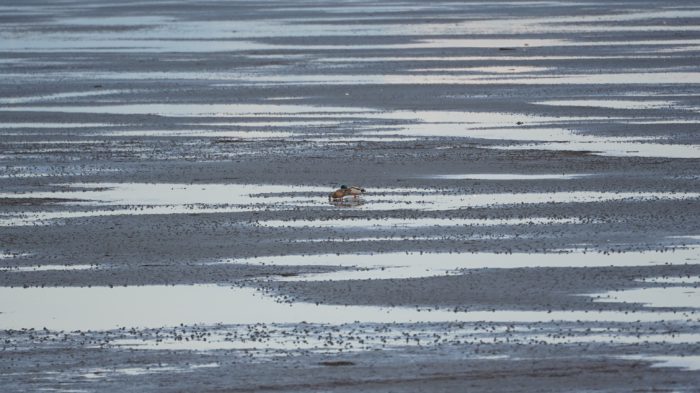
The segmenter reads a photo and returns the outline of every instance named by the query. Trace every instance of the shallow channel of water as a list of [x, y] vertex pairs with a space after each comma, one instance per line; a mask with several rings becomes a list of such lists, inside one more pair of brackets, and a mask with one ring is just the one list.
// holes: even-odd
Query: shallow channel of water
[[616, 321], [621, 322], [671, 320], [685, 320], [689, 316], [681, 313], [644, 313], [561, 311], [503, 311], [455, 312], [443, 309], [430, 311], [404, 307], [346, 306], [316, 305], [307, 303], [282, 303], [252, 288], [233, 288], [215, 285], [178, 285], [171, 286], [94, 287], [90, 288], [71, 287], [21, 288], [0, 287], [0, 329], [45, 328], [53, 330], [107, 330], [122, 327], [148, 327], [177, 326], [181, 324], [217, 324], [302, 323], [337, 324], [361, 322], [372, 323], [405, 323], [462, 321], [466, 322], [489, 321], [493, 322], [584, 321]]

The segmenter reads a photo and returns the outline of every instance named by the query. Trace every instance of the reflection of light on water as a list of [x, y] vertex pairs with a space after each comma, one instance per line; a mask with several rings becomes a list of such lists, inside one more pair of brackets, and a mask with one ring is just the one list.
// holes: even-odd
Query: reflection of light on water
[[329, 191], [327, 187], [253, 184], [194, 184], [172, 183], [69, 183], [56, 186], [67, 187], [67, 190], [42, 192], [14, 193], [0, 193], [0, 197], [25, 198], [73, 198], [105, 205], [173, 205], [204, 204], [242, 204], [255, 203], [269, 194], [270, 198], [263, 199], [273, 202], [283, 198], [277, 194], [292, 195], [298, 193], [320, 193]]
[[162, 373], [179, 373], [192, 372], [199, 369], [206, 368], [216, 368], [220, 366], [219, 363], [213, 363], [193, 364], [186, 367], [176, 366], [170, 366], [165, 363], [159, 363], [155, 364], [149, 364], [142, 367], [101, 368], [101, 367], [64, 371], [59, 379], [68, 378], [82, 378], [90, 380], [96, 380], [116, 378], [124, 376], [138, 376]]
[[338, 125], [340, 121], [330, 119], [328, 120], [305, 120], [301, 121], [293, 120], [277, 120], [255, 121], [250, 121], [256, 118], [252, 117], [243, 121], [213, 122], [203, 122], [187, 124], [186, 125], [228, 127], [228, 126], [245, 127], [325, 127]]
[[555, 128], [508, 128], [484, 127], [478, 125], [463, 123], [433, 123], [427, 122], [403, 126], [394, 126], [392, 130], [382, 131], [368, 131], [367, 134], [373, 135], [397, 135], [448, 137], [459, 137], [494, 140], [529, 141], [561, 141], [561, 143], [622, 143], [639, 142], [653, 139], [649, 137], [601, 137], [576, 133], [570, 130]]
[[4, 252], [0, 252], [0, 260], [5, 259], [22, 258], [30, 255], [32, 254], [20, 253], [14, 253]]
[[130, 136], [129, 137], [139, 136], [148, 137], [189, 137], [212, 138], [230, 138], [253, 139], [286, 138], [292, 137], [298, 134], [289, 132], [269, 131], [224, 131], [186, 130], [133, 130], [129, 131], [109, 131], [92, 134], [93, 135], [120, 137]]
[[343, 202], [329, 206], [327, 198], [330, 188], [317, 186], [301, 186], [246, 184], [188, 184], [166, 183], [74, 183], [59, 185], [64, 189], [56, 191], [16, 193], [0, 193], [0, 198], [57, 198], [74, 200], [62, 203], [67, 206], [81, 206], [82, 210], [73, 209], [0, 214], [0, 226], [20, 226], [46, 224], [52, 220], [85, 217], [128, 215], [185, 214], [197, 213], [201, 214], [269, 210], [294, 210], [303, 207], [325, 209], [343, 207], [371, 211], [394, 210], [412, 210], [435, 211], [519, 204], [570, 203], [582, 203], [616, 201], [673, 200], [698, 199], [700, 193], [656, 192], [608, 192], [586, 191], [539, 193], [466, 194], [442, 192], [438, 190], [411, 188], [381, 188], [371, 189], [358, 200], [347, 199]]
[[[452, 137], [508, 141], [533, 141], [538, 143], [518, 145], [487, 145], [486, 148], [513, 150], [556, 150], [591, 151], [601, 155], [616, 156], [695, 158], [700, 157], [700, 146], [679, 144], [662, 143], [661, 138], [642, 136], [609, 137], [584, 134], [567, 128], [574, 122], [599, 122], [622, 121], [641, 122], [637, 119], [584, 116], [549, 116], [486, 112], [431, 111], [403, 111], [399, 110], [383, 112], [375, 109], [358, 107], [325, 107], [305, 105], [243, 104], [143, 104], [137, 105], [64, 106], [20, 106], [7, 108], [7, 110], [50, 111], [73, 113], [146, 114], [185, 117], [222, 116], [244, 116], [246, 121], [208, 122], [201, 125], [248, 127], [285, 127], [285, 131], [235, 130], [148, 130], [144, 131], [124, 130], [89, 134], [108, 136], [174, 136], [256, 138], [285, 138], [298, 137], [307, 142], [326, 143], [348, 143], [368, 141], [387, 142], [411, 141], [418, 137]], [[632, 108], [660, 105], [667, 101], [660, 101], [598, 100], [574, 101], [582, 105], [603, 105]], [[322, 127], [330, 124], [341, 129], [346, 126], [353, 134], [313, 136], [301, 133], [294, 127]], [[248, 122], [256, 116], [287, 119]], [[651, 118], [641, 120], [645, 125], [657, 122], [666, 123], [670, 121]], [[306, 121], [293, 120], [299, 116], [310, 116], [314, 118]], [[693, 122], [685, 120], [669, 122]], [[569, 100], [557, 103], [568, 104]]]
[[[316, 43], [271, 43], [248, 40], [241, 36], [225, 40], [199, 36], [191, 36], [184, 40], [171, 36], [160, 36], [156, 33], [148, 36], [143, 32], [122, 34], [121, 39], [112, 31], [110, 35], [95, 39], [93, 32], [89, 35], [71, 34], [73, 36], [24, 34], [13, 39], [0, 41], [0, 49], [17, 53], [29, 51], [36, 52], [86, 51], [93, 52], [137, 53], [147, 52], [154, 53], [164, 52], [175, 53], [201, 53], [225, 51], [280, 50], [325, 50], [348, 49], [383, 50], [473, 48], [497, 48], [501, 47], [520, 48], [574, 47], [645, 46], [697, 45], [700, 40], [688, 39], [669, 40], [665, 39], [614, 41], [588, 41], [563, 39], [481, 38], [428, 38], [396, 43], [359, 43], [355, 44], [351, 42], [334, 44]], [[285, 26], [284, 31], [290, 31]], [[212, 24], [200, 24], [199, 26]]]
[[427, 277], [458, 273], [466, 269], [497, 268], [566, 267], [590, 267], [672, 265], [686, 264], [700, 259], [700, 248], [693, 247], [680, 249], [665, 253], [649, 252], [631, 252], [611, 254], [603, 254], [578, 250], [565, 253], [515, 253], [511, 254], [483, 253], [464, 254], [438, 253], [389, 253], [338, 255], [332, 254], [311, 255], [307, 256], [293, 255], [239, 259], [226, 259], [209, 264], [256, 264], [278, 266], [328, 266], [351, 267], [359, 270], [303, 275], [279, 279], [283, 281], [313, 281], [336, 280], [409, 278]]
[[34, 140], [32, 141], [18, 141], [4, 142], [4, 144], [9, 145], [95, 145], [105, 143], [101, 140]]
[[0, 267], [0, 272], [28, 272], [51, 271], [63, 271], [86, 270], [94, 269], [98, 268], [98, 265], [31, 265], [29, 266], [6, 266]]
[[[616, 85], [679, 84], [687, 85], [700, 80], [700, 73], [696, 72], [668, 69], [658, 69], [657, 72], [629, 72], [585, 74], [543, 74], [469, 73], [456, 74], [452, 73], [374, 74], [263, 74], [258, 71], [200, 72], [175, 71], [169, 72], [152, 71], [136, 72], [98, 72], [90, 74], [92, 78], [106, 80], [155, 80], [159, 79], [174, 80], [181, 79], [223, 81], [216, 86], [238, 86], [253, 84], [261, 86], [272, 85], [349, 85], [353, 86], [372, 85], [498, 85], [506, 84], [521, 85]], [[53, 80], [57, 78], [80, 78], [68, 72], [56, 72], [39, 74], [2, 74], [6, 77], [12, 78], [16, 77], [38, 81], [43, 80]], [[62, 111], [81, 112], [58, 107], [54, 111]], [[40, 109], [26, 109], [31, 110], [51, 111], [51, 107], [44, 107]], [[2, 109], [16, 111], [18, 107], [7, 107]], [[144, 104], [148, 107], [155, 104]]]
[[248, 184], [187, 184], [165, 183], [73, 183], [60, 185], [64, 190], [46, 192], [0, 193], [0, 198], [58, 198], [75, 200], [64, 202], [66, 206], [81, 206], [83, 210], [73, 209], [4, 214], [0, 216], [0, 226], [22, 226], [48, 223], [52, 220], [67, 218], [126, 215], [217, 213], [270, 210], [294, 210], [303, 207], [325, 209], [341, 207], [371, 211], [394, 210], [411, 210], [434, 211], [519, 204], [570, 203], [581, 203], [614, 201], [675, 200], [698, 199], [700, 193], [652, 192], [608, 192], [586, 191], [539, 193], [458, 194], [426, 189], [410, 188], [372, 188], [358, 200], [349, 200], [329, 207], [327, 197], [331, 189], [326, 187]]
[[2, 108], [6, 111], [28, 111], [76, 113], [138, 114], [156, 114], [165, 116], [192, 117], [260, 115], [270, 116], [277, 115], [313, 115], [317, 114], [334, 115], [344, 115], [378, 111], [370, 108], [348, 107], [326, 107], [309, 105], [257, 104], [132, 104], [115, 105], [67, 106], [19, 106]]
[[685, 307], [696, 308], [700, 307], [700, 291], [697, 287], [677, 286], [666, 287], [640, 288], [608, 292], [595, 295], [595, 301], [600, 302], [610, 302], [641, 303], [648, 307]]
[[536, 104], [554, 106], [570, 106], [591, 107], [595, 107], [617, 109], [646, 109], [667, 108], [679, 106], [676, 102], [671, 101], [653, 100], [641, 101], [643, 100], [616, 100], [612, 99], [608, 100], [582, 100], [555, 100], [534, 102]]
[[[566, 334], [544, 334], [524, 326], [514, 324], [507, 328], [497, 324], [490, 325], [487, 331], [483, 326], [462, 323], [439, 326], [396, 325], [391, 328], [384, 326], [358, 325], [334, 325], [331, 329], [321, 330], [317, 325], [303, 324], [297, 328], [281, 325], [258, 325], [251, 329], [243, 329], [239, 326], [207, 329], [207, 340], [186, 340], [169, 337], [149, 338], [126, 338], [114, 340], [112, 346], [157, 350], [194, 350], [198, 351], [221, 350], [238, 350], [257, 351], [256, 356], [263, 356], [271, 351], [347, 352], [385, 348], [430, 345], [483, 345], [489, 343], [497, 345], [505, 343], [517, 345], [568, 344], [593, 343], [618, 344], [635, 344], [640, 342], [674, 344], [693, 344], [700, 338], [700, 334], [687, 333], [667, 334], [631, 334], [612, 329], [604, 333], [591, 334], [595, 329], [580, 328], [567, 330]], [[470, 359], [485, 359], [493, 357], [470, 356]], [[259, 333], [251, 335], [251, 331]]]
[[[430, 241], [453, 240], [495, 240], [512, 239], [516, 238], [514, 235], [498, 234], [490, 234], [486, 235], [446, 235], [424, 236], [387, 236], [359, 237], [355, 238], [351, 237], [327, 237], [306, 239], [290, 240], [290, 243], [322, 243], [326, 242], [333, 243], [372, 242], [391, 242], [414, 241]], [[520, 235], [518, 238], [525, 238]]]
[[297, 75], [260, 75], [239, 77], [244, 82], [256, 82], [256, 84], [266, 84], [313, 85], [439, 85], [447, 84], [452, 85], [500, 85], [504, 84], [523, 85], [604, 85], [675, 84], [687, 85], [693, 81], [700, 81], [700, 72], [668, 71], [664, 72], [628, 72], [588, 74], [572, 74], [513, 76], [507, 76], [502, 74], [492, 77], [481, 74], [379, 74], [345, 75], [341, 74]]
[[104, 123], [57, 123], [27, 122], [18, 123], [14, 122], [8, 123], [0, 123], [0, 129], [28, 128], [37, 128], [41, 129], [48, 128], [54, 128], [58, 129], [67, 128], [82, 128], [105, 127], [113, 126], [116, 124]]
[[688, 315], [684, 313], [619, 312], [607, 311], [594, 312], [574, 311], [493, 311], [457, 312], [447, 309], [435, 309], [430, 311], [404, 307], [348, 306], [316, 305], [308, 303], [282, 303], [251, 288], [231, 288], [215, 285], [179, 285], [173, 286], [100, 287], [84, 288], [73, 287], [43, 288], [0, 288], [0, 329], [45, 328], [53, 330], [102, 330], [120, 327], [148, 327], [177, 326], [181, 324], [217, 324], [300, 323], [339, 324], [361, 322], [375, 323], [468, 322], [488, 321], [495, 322], [582, 321], [614, 321], [621, 322], [674, 320], [688, 320]]
[[133, 92], [133, 90], [90, 90], [92, 91], [71, 92], [57, 93], [42, 95], [28, 96], [14, 97], [0, 98], [0, 104], [15, 104], [58, 100], [66, 98], [76, 98], [89, 97], [122, 93]]
[[160, 16], [155, 16], [135, 15], [133, 16], [101, 16], [100, 18], [88, 17], [70, 17], [58, 18], [55, 20], [61, 24], [81, 26], [136, 26], [153, 25], [171, 23], [177, 21], [173, 18], [168, 18]]
[[[57, 27], [95, 25], [105, 27], [128, 26], [133, 28], [119, 31], [105, 30], [63, 32], [50, 34], [40, 29], [44, 43], [31, 45], [31, 38], [37, 38], [38, 33], [30, 30], [16, 32], [12, 39], [20, 42], [17, 48], [63, 48], [75, 47], [75, 42], [87, 42], [80, 46], [87, 48], [102, 48], [93, 41], [113, 40], [107, 46], [134, 51], [152, 46], [156, 50], [184, 50], [203, 51], [220, 49], [215, 40], [229, 39], [223, 43], [237, 40], [264, 38], [278, 36], [281, 30], [286, 37], [392, 36], [429, 36], [484, 34], [560, 33], [659, 31], [696, 31], [698, 26], [667, 23], [664, 19], [696, 17], [699, 12], [695, 9], [632, 10], [607, 14], [578, 13], [575, 17], [566, 15], [542, 17], [522, 15], [510, 18], [497, 14], [487, 18], [463, 20], [456, 12], [462, 8], [453, 4], [408, 5], [398, 4], [389, 6], [364, 3], [343, 5], [337, 4], [332, 7], [303, 7], [304, 14], [298, 15], [300, 8], [269, 6], [267, 10], [287, 17], [236, 21], [236, 29], [232, 31], [230, 22], [211, 20], [205, 22], [158, 16], [127, 16], [97, 18], [53, 15], [43, 25]], [[579, 43], [562, 40], [527, 40], [518, 38], [510, 41], [512, 45], [527, 43], [534, 45], [570, 45]], [[411, 17], [402, 13], [437, 12], [438, 21], [412, 23]], [[39, 13], [37, 7], [15, 8], [5, 7], [6, 12], [29, 14]], [[258, 49], [285, 48], [297, 48], [301, 46], [280, 44], [276, 45], [254, 42]], [[460, 45], [481, 45], [478, 38], [469, 40], [459, 39]], [[187, 45], [181, 39], [199, 39], [198, 45]], [[646, 20], [642, 26], [616, 22]], [[503, 2], [502, 7], [511, 8], [518, 5]], [[409, 42], [401, 45], [425, 44], [421, 42]], [[429, 40], [433, 42], [448, 41], [441, 38]], [[580, 44], [596, 45], [596, 42], [584, 42]], [[558, 3], [556, 7], [565, 7], [566, 3]], [[629, 39], [630, 43], [645, 42]], [[147, 41], [139, 45], [138, 39]], [[343, 23], [351, 18], [353, 23]], [[237, 46], [229, 44], [231, 50]]]
[[526, 66], [482, 66], [480, 67], [442, 67], [424, 68], [410, 69], [409, 72], [466, 72], [483, 73], [506, 74], [512, 74], [549, 71], [554, 70], [548, 67]]
[[441, 56], [433, 56], [429, 55], [423, 56], [385, 56], [351, 57], [328, 57], [313, 59], [313, 61], [323, 63], [333, 63], [337, 62], [346, 63], [385, 62], [431, 62], [436, 61], [440, 62], [451, 61], [491, 61], [495, 62], [506, 61], [510, 62], [515, 61], [557, 60], [568, 60], [633, 59], [667, 58], [670, 56], [657, 56], [653, 54], [637, 55], [632, 54], [626, 55], [569, 55], [523, 55], [519, 56], [481, 56], [477, 55], [453, 56], [449, 55]]
[[446, 175], [436, 175], [426, 176], [426, 178], [452, 180], [568, 180], [582, 177], [591, 176], [590, 174], [448, 174]]
[[554, 218], [538, 217], [516, 218], [469, 218], [465, 219], [459, 218], [436, 218], [428, 217], [407, 219], [399, 218], [372, 218], [350, 219], [322, 219], [289, 221], [279, 220], [262, 220], [255, 223], [257, 225], [269, 227], [310, 228], [331, 228], [335, 227], [373, 229], [392, 229], [434, 227], [473, 226], [478, 227], [504, 225], [543, 225], [576, 224], [585, 223], [580, 218]]

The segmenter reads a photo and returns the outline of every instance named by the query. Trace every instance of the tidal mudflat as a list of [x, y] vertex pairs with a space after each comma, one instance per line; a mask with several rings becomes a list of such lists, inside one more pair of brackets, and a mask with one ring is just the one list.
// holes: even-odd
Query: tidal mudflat
[[[700, 35], [700, 7], [692, 1], [365, 2], [315, 2], [144, 1], [104, 4], [78, 0], [64, 2], [7, 0], [0, 7], [0, 385], [3, 392], [173, 391], [410, 392], [658, 391], [695, 392], [700, 384]], [[327, 194], [343, 184], [360, 185], [368, 191], [360, 198], [329, 202]]]

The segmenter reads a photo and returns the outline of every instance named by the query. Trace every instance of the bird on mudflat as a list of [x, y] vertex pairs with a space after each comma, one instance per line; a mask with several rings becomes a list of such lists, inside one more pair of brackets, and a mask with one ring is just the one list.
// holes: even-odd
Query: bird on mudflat
[[329, 195], [329, 201], [342, 201], [345, 196], [351, 196], [356, 199], [362, 194], [365, 193], [365, 189], [361, 187], [357, 186], [351, 186], [349, 187], [345, 185], [341, 185], [341, 187], [330, 194]]

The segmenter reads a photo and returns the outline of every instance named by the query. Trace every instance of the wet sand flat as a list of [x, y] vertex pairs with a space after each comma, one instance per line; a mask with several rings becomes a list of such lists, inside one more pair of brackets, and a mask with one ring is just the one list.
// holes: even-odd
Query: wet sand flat
[[[0, 389], [9, 392], [39, 391], [376, 392], [697, 391], [700, 381], [700, 93], [700, 7], [691, 1], [338, 2], [141, 1], [109, 4], [76, 0], [64, 2], [9, 0], [0, 5]], [[367, 194], [330, 203], [327, 194], [343, 184], [362, 185]]]

